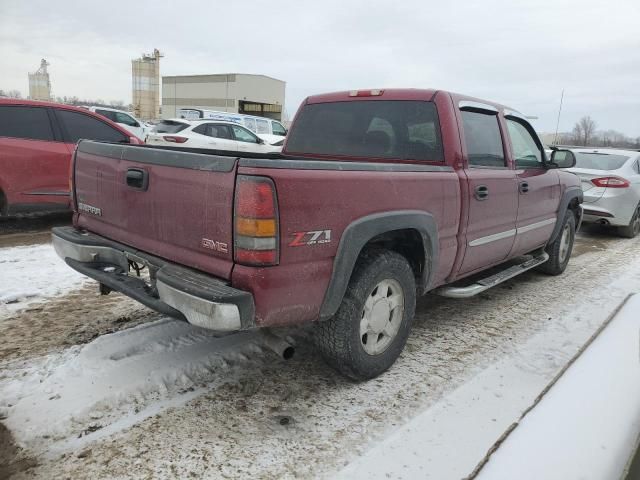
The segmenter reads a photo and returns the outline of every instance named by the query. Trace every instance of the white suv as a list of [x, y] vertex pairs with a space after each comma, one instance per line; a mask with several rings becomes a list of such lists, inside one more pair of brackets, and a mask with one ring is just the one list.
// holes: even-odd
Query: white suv
[[153, 130], [146, 138], [146, 143], [150, 145], [194, 148], [236, 152], [261, 153], [276, 153], [282, 151], [282, 136], [275, 144], [269, 143], [268, 139], [262, 138], [243, 126], [233, 122], [207, 119], [197, 120], [172, 119], [164, 120], [156, 125]]

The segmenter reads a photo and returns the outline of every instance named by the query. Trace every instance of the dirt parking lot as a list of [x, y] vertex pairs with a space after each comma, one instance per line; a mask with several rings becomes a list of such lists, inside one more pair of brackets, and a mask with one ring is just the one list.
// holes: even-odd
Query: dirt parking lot
[[[75, 278], [60, 280], [51, 269], [24, 268], [9, 259], [30, 259], [35, 249], [40, 259], [50, 254], [46, 231], [60, 220], [38, 220], [12, 226], [0, 240], [0, 268], [13, 285], [27, 285], [43, 277], [58, 289], [39, 289], [47, 294], [11, 299], [0, 312], [0, 477], [31, 478], [120, 478], [134, 475], [140, 478], [302, 478], [334, 476], [412, 418], [434, 406], [496, 363], [509, 358], [523, 372], [534, 372], [542, 380], [549, 381], [629, 292], [640, 290], [640, 261], [636, 254], [640, 239], [626, 240], [598, 228], [589, 228], [580, 233], [566, 274], [556, 278], [530, 272], [468, 300], [446, 299], [430, 295], [420, 299], [414, 328], [402, 357], [391, 370], [374, 381], [358, 384], [346, 380], [326, 366], [312, 348], [308, 328], [285, 331], [297, 346], [295, 358], [286, 362], [265, 349], [258, 334], [246, 333], [217, 338], [209, 332], [161, 316], [120, 295], [98, 296], [96, 283]], [[530, 348], [531, 339], [541, 337], [549, 340]]]

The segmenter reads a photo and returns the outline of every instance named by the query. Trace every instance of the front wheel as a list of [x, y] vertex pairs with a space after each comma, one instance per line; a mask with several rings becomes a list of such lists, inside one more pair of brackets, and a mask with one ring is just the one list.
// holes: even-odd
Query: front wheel
[[403, 349], [409, 334], [415, 312], [416, 290], [414, 274], [407, 260], [399, 254], [391, 251], [378, 251], [363, 255], [356, 266], [343, 301], [334, 317], [317, 325], [316, 343], [325, 360], [338, 371], [355, 380], [366, 380], [376, 377], [388, 369], [395, 361]]
[[538, 270], [550, 275], [559, 275], [563, 273], [567, 267], [574, 243], [576, 223], [575, 216], [571, 210], [567, 210], [562, 221], [562, 227], [555, 240], [544, 249], [549, 256], [548, 261], [538, 267]]

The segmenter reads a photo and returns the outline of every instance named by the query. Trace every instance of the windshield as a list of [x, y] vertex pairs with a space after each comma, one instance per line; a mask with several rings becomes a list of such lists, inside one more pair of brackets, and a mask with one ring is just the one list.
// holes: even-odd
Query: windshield
[[443, 157], [439, 126], [436, 108], [433, 103], [422, 101], [392, 101], [368, 100], [314, 104], [306, 105], [298, 115], [287, 145], [287, 151], [291, 153], [324, 155], [442, 161]]
[[177, 133], [183, 130], [188, 127], [188, 124], [183, 123], [174, 121], [166, 120], [161, 121], [163, 122], [158, 123], [155, 127], [155, 131], [158, 133]]
[[574, 152], [576, 157], [576, 168], [592, 169], [597, 170], [616, 170], [622, 167], [629, 158], [628, 156], [600, 153]]

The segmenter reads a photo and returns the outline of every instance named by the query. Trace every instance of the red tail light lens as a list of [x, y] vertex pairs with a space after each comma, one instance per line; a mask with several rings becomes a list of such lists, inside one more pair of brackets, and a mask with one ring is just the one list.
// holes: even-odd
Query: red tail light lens
[[629, 181], [620, 177], [613, 176], [609, 177], [603, 177], [592, 179], [591, 183], [598, 187], [615, 188], [627, 188], [631, 185]]
[[163, 136], [163, 139], [168, 142], [175, 143], [185, 143], [188, 139], [189, 138], [178, 136]]
[[279, 258], [279, 232], [277, 202], [275, 187], [271, 179], [264, 177], [238, 175], [236, 183], [236, 187], [234, 211], [234, 257], [236, 262], [247, 265], [260, 266], [277, 265]]

